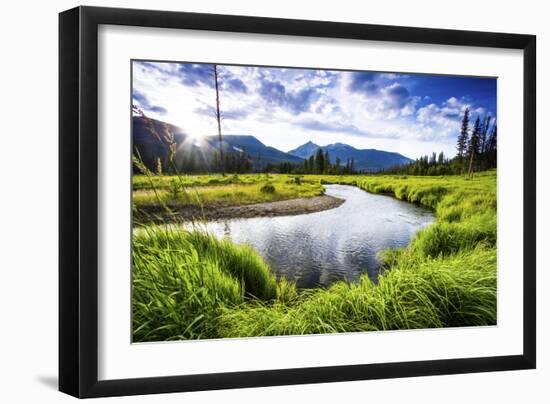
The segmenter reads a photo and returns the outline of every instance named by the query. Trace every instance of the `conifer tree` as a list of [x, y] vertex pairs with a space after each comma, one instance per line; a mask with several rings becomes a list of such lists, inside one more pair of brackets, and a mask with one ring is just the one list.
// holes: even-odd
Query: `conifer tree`
[[330, 162], [328, 150], [326, 150], [324, 154], [324, 167], [323, 172], [327, 174], [330, 169]]
[[445, 159], [443, 151], [441, 151], [438, 156], [438, 158], [437, 162], [439, 165], [443, 165], [445, 161]]
[[315, 157], [316, 171], [317, 173], [322, 174], [324, 170], [325, 165], [324, 160], [324, 154], [322, 149], [320, 148], [318, 148]]
[[437, 161], [437, 156], [435, 152], [433, 152], [429, 160], [429, 165], [432, 166], [430, 165], [435, 165]]
[[341, 167], [340, 168], [341, 162], [341, 161], [340, 157], [337, 156], [335, 160], [335, 170], [337, 174], [340, 173]]
[[487, 151], [489, 161], [489, 165], [492, 167], [496, 167], [497, 163], [497, 128], [496, 121], [491, 131], [488, 142]]
[[474, 168], [474, 162], [479, 151], [480, 144], [481, 126], [479, 115], [475, 122], [470, 139], [468, 143], [468, 152], [470, 160], [468, 173], [470, 177], [472, 177]]
[[462, 162], [462, 169], [464, 169], [463, 159], [467, 150], [468, 141], [469, 123], [469, 110], [470, 109], [466, 108], [463, 118], [460, 131], [457, 142], [457, 156], [460, 162]]
[[309, 157], [308, 168], [309, 166], [309, 171], [310, 173], [314, 173], [315, 171], [315, 164], [314, 155], [312, 155]]

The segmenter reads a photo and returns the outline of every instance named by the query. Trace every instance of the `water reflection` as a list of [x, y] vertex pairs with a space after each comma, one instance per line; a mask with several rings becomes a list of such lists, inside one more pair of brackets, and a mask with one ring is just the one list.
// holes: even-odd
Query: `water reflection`
[[337, 208], [321, 212], [294, 216], [221, 220], [209, 222], [205, 224], [207, 230], [220, 237], [227, 237], [237, 243], [247, 243], [260, 253], [276, 274], [296, 281], [299, 287], [314, 287], [328, 284], [341, 279], [354, 280], [366, 271], [371, 279], [376, 279], [379, 272], [379, 261], [376, 254], [381, 250], [406, 246], [418, 230], [433, 222], [434, 218], [432, 212], [387, 196], [370, 194], [355, 187], [340, 185], [326, 185], [326, 194], [345, 199], [345, 203]]

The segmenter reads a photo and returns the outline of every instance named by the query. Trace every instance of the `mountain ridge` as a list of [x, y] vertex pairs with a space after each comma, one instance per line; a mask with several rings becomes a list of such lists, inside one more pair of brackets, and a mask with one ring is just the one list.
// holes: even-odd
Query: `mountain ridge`
[[[282, 151], [274, 147], [266, 145], [253, 135], [231, 134], [224, 134], [222, 138], [221, 148], [226, 154], [231, 154], [238, 159], [244, 159], [248, 161], [247, 165], [253, 170], [261, 170], [268, 165], [277, 165], [281, 163], [301, 164], [318, 150], [328, 151], [331, 163], [335, 165], [336, 157], [340, 158], [341, 165], [345, 165], [347, 161], [353, 159], [355, 169], [362, 171], [376, 171], [407, 163], [412, 160], [398, 153], [371, 149], [358, 149], [350, 145], [339, 142], [323, 146], [318, 145], [310, 140], [297, 148], [287, 152]], [[185, 171], [186, 165], [191, 161], [193, 166], [201, 166], [209, 170], [215, 170], [215, 161], [219, 154], [220, 145], [218, 136], [214, 135], [204, 137], [199, 141], [195, 141], [179, 127], [165, 122], [141, 116], [133, 116], [132, 135], [134, 151], [138, 151], [145, 165], [150, 169], [155, 170], [160, 160], [163, 165], [168, 165], [167, 160], [170, 154], [172, 138], [176, 145], [175, 160], [177, 167]]]
[[[168, 164], [167, 160], [170, 153], [170, 142], [172, 137], [176, 145], [175, 162], [177, 167], [182, 169], [186, 168], [186, 162], [192, 161], [196, 166], [203, 166], [209, 170], [213, 170], [220, 145], [218, 135], [207, 136], [197, 141], [184, 132], [181, 128], [165, 122], [142, 116], [134, 116], [132, 122], [132, 129], [133, 149], [138, 152], [144, 164], [151, 170], [156, 170], [158, 159], [164, 164]], [[253, 135], [225, 134], [222, 138], [221, 148], [224, 153], [232, 153], [239, 157], [245, 155], [252, 169], [259, 170], [270, 164], [275, 165], [285, 162], [297, 164], [303, 164], [303, 159], [289, 154], [270, 146], [266, 145]]]
[[346, 164], [347, 161], [353, 159], [355, 168], [364, 171], [377, 171], [381, 169], [387, 169], [397, 165], [402, 165], [413, 161], [413, 160], [396, 152], [391, 152], [375, 149], [359, 149], [347, 144], [339, 142], [321, 146], [309, 141], [287, 153], [306, 159], [313, 155], [320, 149], [324, 152], [328, 151], [331, 164], [335, 164], [336, 158], [340, 158], [341, 164]]

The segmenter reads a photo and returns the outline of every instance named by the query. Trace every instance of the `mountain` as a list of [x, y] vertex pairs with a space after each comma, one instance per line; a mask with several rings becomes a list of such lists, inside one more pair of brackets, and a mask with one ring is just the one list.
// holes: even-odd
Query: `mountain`
[[[147, 167], [152, 170], [156, 170], [158, 159], [165, 168], [169, 164], [170, 146], [173, 140], [176, 145], [175, 163], [178, 168], [183, 171], [201, 170], [206, 171], [215, 171], [216, 159], [219, 159], [219, 151], [220, 147], [218, 136], [208, 136], [199, 140], [191, 138], [182, 129], [167, 123], [142, 116], [133, 116], [133, 149], [138, 151], [141, 158]], [[232, 160], [225, 165], [230, 169], [230, 164], [242, 164], [246, 159], [246, 163], [251, 169], [258, 170], [269, 164], [278, 164], [284, 162], [299, 164], [303, 163], [303, 159], [284, 152], [264, 144], [255, 137], [250, 135], [222, 135], [222, 149], [226, 158]]]
[[[253, 162], [254, 166], [263, 167], [268, 164], [275, 165], [284, 162], [299, 164], [303, 163], [303, 159], [264, 144], [255, 137], [250, 135], [223, 135], [222, 147], [224, 152], [243, 153], [247, 154]], [[214, 147], [219, 150], [218, 136], [209, 136], [206, 140]]]
[[137, 151], [141, 159], [148, 168], [155, 169], [158, 159], [164, 161], [168, 158], [170, 149], [170, 142], [169, 137], [173, 136], [176, 144], [179, 145], [185, 142], [187, 136], [182, 129], [170, 124], [141, 116], [134, 116], [132, 120], [132, 142], [133, 152]]
[[[372, 149], [357, 149], [347, 144], [337, 143], [321, 146], [310, 141], [287, 153], [266, 145], [252, 135], [228, 135], [222, 137], [222, 149], [227, 160], [225, 166], [228, 171], [234, 170], [260, 170], [269, 164], [276, 165], [285, 162], [300, 164], [316, 152], [319, 148], [329, 153], [331, 163], [334, 164], [338, 156], [343, 166], [350, 159], [354, 159], [354, 169], [362, 171], [376, 171], [411, 162], [412, 160], [398, 153], [384, 151]], [[219, 167], [219, 153], [220, 145], [217, 136], [208, 136], [198, 140], [190, 137], [181, 129], [173, 125], [167, 123], [142, 116], [133, 116], [133, 149], [138, 151], [145, 165], [152, 170], [156, 170], [159, 159], [165, 170], [171, 163], [169, 159], [172, 141], [176, 144], [175, 161], [177, 167], [184, 172], [191, 171], [217, 171]]]
[[315, 153], [320, 146], [310, 141], [308, 141], [308, 142], [300, 146], [299, 147], [288, 152], [288, 154], [299, 157], [303, 159], [307, 159], [308, 158]]
[[349, 145], [341, 143], [336, 143], [323, 146], [319, 146], [309, 141], [288, 153], [305, 159], [314, 154], [320, 148], [324, 151], [328, 151], [331, 163], [334, 164], [338, 156], [342, 165], [346, 164], [347, 160], [354, 159], [354, 169], [362, 171], [377, 171], [381, 169], [387, 169], [397, 165], [402, 165], [411, 162], [412, 160], [398, 153], [384, 151], [373, 149], [357, 149]]

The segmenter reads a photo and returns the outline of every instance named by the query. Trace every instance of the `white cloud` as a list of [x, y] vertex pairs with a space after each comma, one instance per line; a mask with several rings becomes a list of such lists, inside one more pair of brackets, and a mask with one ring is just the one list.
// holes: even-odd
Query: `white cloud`
[[[351, 90], [350, 85], [356, 73], [313, 70], [265, 68], [240, 66], [219, 66], [221, 86], [220, 102], [223, 118], [222, 126], [225, 133], [254, 135], [263, 142], [283, 150], [289, 150], [309, 140], [322, 144], [339, 141], [366, 148], [373, 147], [400, 152], [411, 157], [442, 150], [449, 155], [454, 155], [454, 137], [464, 110], [473, 104], [462, 98], [450, 97], [440, 104], [428, 103], [431, 97], [423, 94], [411, 94], [410, 89], [399, 81], [406, 76], [386, 73], [366, 77], [359, 85], [365, 85], [365, 91]], [[145, 96], [148, 106], [141, 104], [148, 116], [178, 125], [188, 133], [195, 136], [216, 134], [216, 122], [212, 112], [215, 107], [215, 91], [207, 71], [191, 69], [189, 74], [196, 75], [185, 80], [175, 63], [136, 64], [133, 73], [133, 89]], [[475, 105], [474, 113], [485, 114], [485, 109]]]

